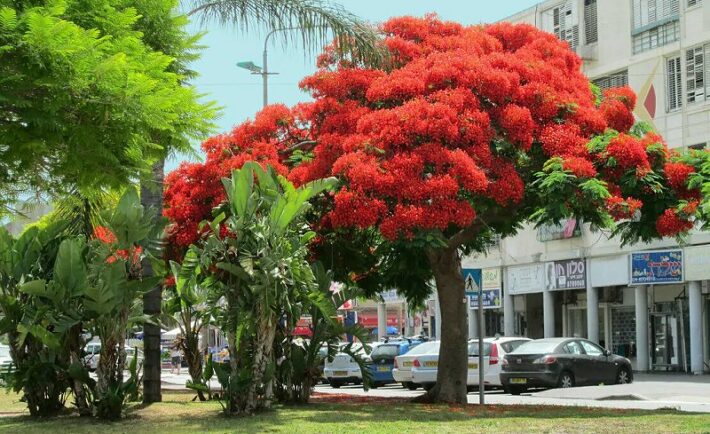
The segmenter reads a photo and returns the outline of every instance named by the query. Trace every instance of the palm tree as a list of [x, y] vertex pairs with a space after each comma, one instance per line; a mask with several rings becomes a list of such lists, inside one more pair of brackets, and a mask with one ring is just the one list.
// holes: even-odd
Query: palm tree
[[[198, 15], [203, 23], [215, 21], [223, 25], [235, 25], [245, 32], [255, 27], [261, 27], [270, 31], [278, 30], [279, 36], [285, 42], [293, 42], [299, 37], [307, 51], [312, 52], [319, 50], [333, 39], [337, 41], [336, 47], [340, 54], [362, 64], [379, 64], [383, 58], [383, 51], [379, 48], [377, 31], [337, 4], [315, 0], [195, 0], [186, 5], [190, 9], [187, 16]], [[144, 403], [161, 401], [160, 384], [160, 330], [158, 326], [147, 324], [144, 331]], [[146, 209], [161, 209], [163, 202], [163, 185], [166, 151], [153, 165], [151, 177], [141, 184], [141, 201]], [[153, 316], [159, 313], [162, 299], [162, 287], [158, 286], [144, 297], [144, 312]], [[149, 264], [145, 264], [144, 276], [152, 276], [152, 271]]]

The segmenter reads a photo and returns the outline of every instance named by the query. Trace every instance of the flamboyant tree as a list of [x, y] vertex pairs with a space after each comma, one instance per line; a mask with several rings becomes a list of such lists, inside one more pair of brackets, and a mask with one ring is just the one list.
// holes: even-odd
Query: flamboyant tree
[[462, 254], [484, 249], [493, 235], [513, 235], [525, 222], [542, 223], [577, 216], [597, 227], [614, 227], [624, 243], [683, 234], [692, 228], [695, 219], [706, 221], [707, 207], [700, 190], [705, 189], [707, 153], [697, 152], [682, 156], [669, 152], [662, 138], [643, 125], [634, 125], [635, 94], [627, 88], [598, 91], [581, 72], [582, 61], [565, 43], [529, 25], [500, 24], [467, 27], [431, 17], [391, 19], [381, 26], [391, 63], [384, 69], [369, 69], [328, 49], [319, 59], [319, 70], [300, 84], [315, 100], [290, 109], [272, 105], [228, 134], [211, 138], [202, 145], [208, 157], [205, 164], [186, 164], [168, 177], [165, 214], [173, 221], [170, 236], [174, 246], [183, 247], [201, 239], [199, 224], [224, 197], [218, 179], [250, 159], [268, 164], [297, 184], [332, 175], [340, 180], [339, 190], [315, 207], [312, 223], [321, 235], [313, 245], [316, 252], [325, 252], [342, 280], [374, 291], [393, 284], [412, 302], [421, 301], [428, 293], [428, 282], [435, 281], [442, 314], [442, 338], [437, 384], [425, 397], [435, 401], [466, 403], [467, 353], [466, 308], [460, 262]]

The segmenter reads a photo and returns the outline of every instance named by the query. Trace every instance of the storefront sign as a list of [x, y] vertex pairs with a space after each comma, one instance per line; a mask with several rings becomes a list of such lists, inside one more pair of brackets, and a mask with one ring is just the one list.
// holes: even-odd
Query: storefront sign
[[646, 284], [653, 284], [676, 283], [683, 281], [683, 251], [679, 249], [677, 250], [672, 250], [632, 253], [630, 261], [631, 267], [631, 285]]
[[629, 262], [628, 255], [616, 255], [614, 256], [591, 258], [589, 266], [590, 268], [591, 286], [599, 288], [604, 287], [624, 285], [628, 285], [629, 279]]
[[579, 289], [586, 288], [586, 264], [584, 259], [571, 259], [561, 261], [549, 262], [545, 264], [545, 269], [546, 289], [551, 290], [558, 290]]
[[391, 289], [391, 290], [382, 291], [381, 296], [384, 302], [388, 303], [399, 302], [403, 302], [404, 300], [399, 295], [395, 289]]
[[567, 239], [581, 236], [581, 221], [575, 218], [571, 218], [561, 222], [558, 224], [543, 224], [538, 228], [537, 237], [538, 241], [543, 242], [555, 240]]
[[[483, 305], [484, 309], [501, 307], [501, 281], [500, 268], [488, 268], [482, 270], [482, 285]], [[478, 292], [469, 295], [469, 303], [471, 308], [478, 308]]]
[[685, 264], [685, 279], [688, 281], [704, 281], [710, 279], [710, 245], [702, 245], [698, 246], [693, 246], [684, 248]]
[[522, 266], [510, 267], [506, 270], [507, 283], [506, 290], [512, 295], [542, 292], [545, 286], [544, 271], [544, 267], [542, 263]]

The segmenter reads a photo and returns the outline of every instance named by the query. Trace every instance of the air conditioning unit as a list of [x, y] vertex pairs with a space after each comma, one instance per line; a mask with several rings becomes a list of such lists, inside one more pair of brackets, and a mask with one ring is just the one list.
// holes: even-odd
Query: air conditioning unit
[[593, 61], [598, 60], [598, 46], [597, 42], [592, 44], [589, 44], [577, 46], [575, 50], [580, 57], [585, 61]]

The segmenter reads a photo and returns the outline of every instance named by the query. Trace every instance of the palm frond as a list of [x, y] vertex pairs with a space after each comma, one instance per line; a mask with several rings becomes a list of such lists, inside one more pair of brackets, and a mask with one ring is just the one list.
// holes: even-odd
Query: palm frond
[[190, 3], [191, 9], [188, 15], [198, 14], [203, 23], [216, 21], [223, 25], [234, 25], [245, 32], [255, 27], [265, 28], [269, 31], [275, 31], [275, 37], [279, 38], [285, 43], [295, 43], [298, 39], [309, 52], [318, 52], [335, 38], [337, 53], [355, 62], [370, 66], [377, 66], [382, 64], [386, 54], [380, 43], [380, 37], [375, 27], [363, 21], [337, 4], [318, 0], [194, 0]]

